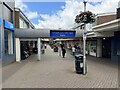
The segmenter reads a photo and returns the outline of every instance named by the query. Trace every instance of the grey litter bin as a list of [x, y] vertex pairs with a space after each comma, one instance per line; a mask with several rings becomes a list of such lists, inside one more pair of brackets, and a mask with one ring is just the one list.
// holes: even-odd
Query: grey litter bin
[[58, 52], [58, 47], [54, 47], [54, 52]]
[[81, 74], [83, 74], [83, 55], [81, 54], [77, 54], [79, 55], [75, 55], [75, 65], [76, 73]]

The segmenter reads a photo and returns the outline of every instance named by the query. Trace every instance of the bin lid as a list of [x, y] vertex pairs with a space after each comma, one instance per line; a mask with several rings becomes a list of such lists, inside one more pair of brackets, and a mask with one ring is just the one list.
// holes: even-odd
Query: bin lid
[[84, 56], [82, 54], [79, 54], [75, 55], [75, 57], [79, 57]]

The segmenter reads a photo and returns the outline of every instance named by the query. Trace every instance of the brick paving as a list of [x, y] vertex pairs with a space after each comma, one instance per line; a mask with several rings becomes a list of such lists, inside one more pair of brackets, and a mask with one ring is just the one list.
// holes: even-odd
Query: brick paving
[[99, 58], [99, 59], [92, 57], [87, 56], [87, 63], [88, 71], [87, 75], [83, 75], [77, 74], [75, 73], [74, 64], [74, 57], [71, 55], [70, 54], [68, 50], [65, 58], [60, 57], [57, 52], [53, 52], [49, 46], [48, 45], [46, 52], [42, 57], [41, 61], [37, 61], [37, 55], [33, 55], [31, 56], [26, 60], [21, 63], [14, 63], [10, 65], [3, 67], [3, 74], [2, 72], [3, 78], [3, 88], [117, 88], [118, 86], [118, 65], [115, 63], [114, 63], [107, 59], [103, 59]]

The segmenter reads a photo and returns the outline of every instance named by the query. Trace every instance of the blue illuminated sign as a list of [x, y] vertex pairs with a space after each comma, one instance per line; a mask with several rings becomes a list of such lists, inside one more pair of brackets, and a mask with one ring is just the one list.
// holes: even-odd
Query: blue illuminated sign
[[0, 17], [0, 27], [2, 24], [2, 19]]
[[6, 20], [4, 20], [4, 28], [6, 28], [10, 30], [14, 31], [14, 24], [13, 24], [10, 22]]
[[73, 31], [50, 31], [50, 37], [75, 37], [75, 33], [77, 32]]

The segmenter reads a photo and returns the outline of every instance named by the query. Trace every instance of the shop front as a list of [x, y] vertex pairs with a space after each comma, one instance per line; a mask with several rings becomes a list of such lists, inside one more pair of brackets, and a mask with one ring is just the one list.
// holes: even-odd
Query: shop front
[[[20, 42], [21, 56], [21, 60], [24, 60], [34, 53], [33, 48], [33, 43], [34, 45], [33, 41], [22, 41]], [[37, 51], [37, 48], [36, 49]]]
[[120, 58], [120, 31], [116, 31], [114, 34], [114, 37], [112, 39], [112, 50], [111, 59], [115, 61], [119, 60]]
[[97, 37], [91, 38], [90, 37], [87, 39], [86, 48], [86, 54], [87, 54], [91, 56], [98, 57], [98, 58], [102, 57], [102, 38], [101, 37]]
[[4, 58], [3, 56], [3, 62], [2, 60], [3, 65], [6, 65], [14, 61], [15, 61], [14, 54], [14, 24], [13, 24], [10, 22], [6, 20], [3, 20], [4, 28], [4, 42], [3, 40], [4, 46], [4, 54], [3, 52], [4, 56], [3, 54]]
[[86, 44], [86, 54], [87, 54], [91, 56], [97, 57], [97, 38], [88, 38]]

